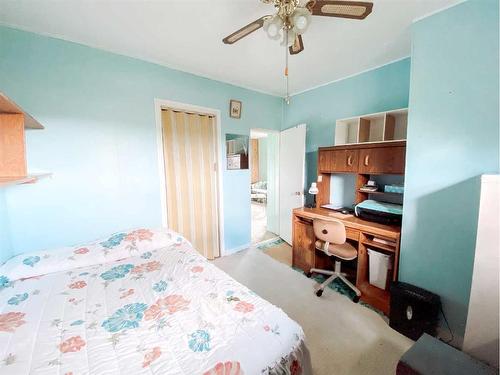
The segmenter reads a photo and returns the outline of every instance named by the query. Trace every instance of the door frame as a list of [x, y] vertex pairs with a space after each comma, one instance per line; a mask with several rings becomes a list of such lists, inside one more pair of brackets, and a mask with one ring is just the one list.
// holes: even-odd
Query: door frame
[[168, 228], [168, 211], [166, 195], [166, 189], [163, 140], [162, 119], [161, 113], [162, 109], [172, 109], [180, 111], [214, 116], [216, 125], [216, 135], [217, 167], [216, 171], [217, 175], [218, 191], [216, 195], [217, 200], [218, 216], [219, 246], [219, 257], [225, 256], [224, 236], [223, 191], [222, 133], [221, 128], [221, 111], [213, 108], [203, 107], [185, 103], [156, 98], [154, 99], [157, 146], [157, 155], [159, 178], [159, 182], [162, 222], [162, 227]]
[[[281, 130], [268, 129], [259, 127], [257, 128], [252, 127], [249, 131], [250, 137], [252, 130], [259, 132], [276, 135], [278, 139], [278, 148], [276, 157], [277, 161], [277, 166], [276, 168], [278, 172], [275, 179], [275, 193], [277, 201], [278, 211], [278, 229], [276, 234], [279, 239], [280, 237], [279, 219], [280, 211], [279, 193], [280, 185], [280, 174], [279, 159], [280, 149], [279, 151], [280, 144]], [[252, 219], [250, 222], [250, 231], [252, 231]], [[262, 241], [265, 242], [267, 241]]]

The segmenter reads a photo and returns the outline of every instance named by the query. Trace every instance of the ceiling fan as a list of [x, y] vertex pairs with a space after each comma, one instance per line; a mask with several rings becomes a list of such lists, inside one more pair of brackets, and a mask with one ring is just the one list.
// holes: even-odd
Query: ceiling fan
[[260, 0], [262, 3], [274, 5], [276, 12], [272, 15], [266, 15], [252, 22], [229, 35], [223, 39], [223, 43], [228, 44], [232, 44], [261, 28], [267, 33], [268, 37], [274, 40], [281, 40], [281, 45], [287, 47], [285, 72], [286, 82], [286, 101], [289, 102], [288, 87], [288, 52], [292, 55], [298, 54], [304, 50], [304, 44], [302, 39], [302, 35], [307, 29], [311, 21], [311, 16], [321, 16], [345, 18], [362, 20], [368, 16], [372, 11], [373, 6], [372, 2], [354, 1], [324, 0], [310, 0], [305, 5], [301, 5], [300, 0]]

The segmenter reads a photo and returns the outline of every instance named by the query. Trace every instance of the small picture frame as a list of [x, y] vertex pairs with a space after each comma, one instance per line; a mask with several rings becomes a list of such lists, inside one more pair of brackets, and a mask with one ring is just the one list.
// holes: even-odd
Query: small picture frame
[[239, 119], [241, 118], [242, 102], [237, 100], [230, 100], [230, 107], [229, 111], [230, 117]]

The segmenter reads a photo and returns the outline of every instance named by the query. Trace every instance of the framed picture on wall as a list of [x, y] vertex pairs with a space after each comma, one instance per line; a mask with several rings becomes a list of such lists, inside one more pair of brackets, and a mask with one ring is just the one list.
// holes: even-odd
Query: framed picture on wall
[[234, 100], [230, 100], [230, 117], [239, 119], [241, 118], [242, 102], [240, 101]]

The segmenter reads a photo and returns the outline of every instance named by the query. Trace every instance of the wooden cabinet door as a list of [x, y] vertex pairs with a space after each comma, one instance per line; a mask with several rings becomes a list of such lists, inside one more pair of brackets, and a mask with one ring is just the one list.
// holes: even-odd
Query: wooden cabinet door
[[343, 173], [356, 172], [358, 168], [358, 150], [320, 150], [318, 160], [318, 168], [319, 172], [328, 173]]
[[406, 147], [381, 147], [377, 148], [373, 148], [361, 149], [359, 155], [359, 173], [366, 174], [404, 174], [405, 164], [405, 155]]
[[305, 222], [295, 217], [294, 216], [293, 231], [293, 266], [301, 269], [305, 272], [309, 272], [310, 268], [314, 267], [315, 243], [315, 237], [312, 223]]
[[356, 172], [358, 168], [358, 158], [359, 150], [336, 150], [332, 152], [330, 165], [332, 172]]
[[331, 166], [331, 157], [332, 151], [328, 150], [319, 150], [318, 155], [318, 171], [321, 172], [330, 172]]

